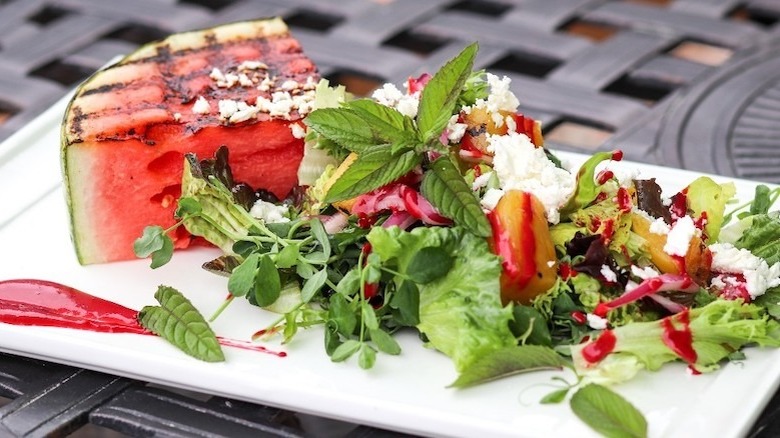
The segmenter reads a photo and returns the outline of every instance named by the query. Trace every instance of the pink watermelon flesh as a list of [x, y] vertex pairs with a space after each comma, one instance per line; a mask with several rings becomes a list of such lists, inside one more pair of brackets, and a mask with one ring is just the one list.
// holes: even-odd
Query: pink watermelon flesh
[[[316, 74], [315, 65], [304, 56], [298, 43], [285, 32], [275, 35], [259, 35], [177, 51], [168, 51], [164, 41], [154, 56], [124, 61], [106, 71], [112, 74], [108, 83], [100, 83], [100, 73], [82, 87], [69, 108], [64, 130], [63, 155], [72, 221], [73, 236], [80, 262], [84, 264], [133, 259], [132, 244], [147, 225], [171, 226], [175, 221], [173, 215], [179, 194], [184, 154], [192, 151], [200, 158], [210, 158], [219, 146], [226, 145], [230, 152], [230, 162], [235, 178], [256, 188], [266, 188], [282, 199], [297, 182], [297, 170], [302, 156], [303, 142], [292, 135], [290, 125], [301, 118], [295, 111], [285, 118], [272, 118], [266, 113], [259, 113], [256, 119], [230, 124], [219, 119], [218, 101], [224, 99], [238, 100], [253, 104], [258, 96], [269, 97], [276, 89], [261, 91], [256, 87], [218, 88], [208, 75], [214, 67], [226, 72], [244, 61], [262, 61], [277, 79], [276, 86], [289, 80], [303, 84]], [[193, 105], [198, 96], [204, 96], [212, 107], [209, 114], [194, 114]], [[184, 232], [174, 236], [176, 248], [189, 246], [191, 238]]]

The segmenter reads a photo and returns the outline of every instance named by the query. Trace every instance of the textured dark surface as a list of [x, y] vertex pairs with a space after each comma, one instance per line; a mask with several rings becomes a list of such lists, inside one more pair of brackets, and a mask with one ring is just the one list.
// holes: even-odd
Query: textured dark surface
[[[652, 0], [639, 1], [575, 0], [188, 0], [0, 0], [0, 140], [10, 136], [110, 58], [173, 32], [211, 26], [222, 22], [281, 15], [326, 77], [347, 84], [355, 93], [366, 93], [384, 81], [400, 83], [408, 76], [435, 69], [471, 41], [481, 42], [477, 66], [510, 76], [521, 103], [521, 110], [543, 121], [549, 145], [570, 150], [623, 149], [629, 159], [780, 183], [780, 0]], [[303, 418], [289, 412], [218, 398], [195, 398], [130, 380], [2, 354], [0, 358], [0, 395], [10, 401], [0, 409], [0, 436], [67, 434], [88, 423], [132, 436], [259, 436], [271, 433], [282, 436], [310, 436], [336, 430], [351, 437], [382, 436], [384, 431]], [[776, 396], [757, 423], [752, 437], [780, 436], [780, 400]]]

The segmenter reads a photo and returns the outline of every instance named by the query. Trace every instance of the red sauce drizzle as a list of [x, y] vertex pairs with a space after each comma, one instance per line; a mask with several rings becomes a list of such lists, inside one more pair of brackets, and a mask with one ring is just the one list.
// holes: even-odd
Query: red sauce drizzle
[[282, 351], [280, 352], [270, 350], [266, 348], [261, 345], [248, 341], [244, 341], [225, 338], [217, 336], [217, 339], [221, 345], [247, 350], [265, 353], [274, 355], [280, 357], [286, 357], [287, 353]]
[[[679, 313], [663, 319], [661, 322], [663, 329], [662, 340], [666, 346], [670, 348], [674, 353], [691, 366], [696, 362], [698, 356], [693, 347], [692, 333], [690, 329], [690, 320], [688, 308]], [[678, 326], [674, 326], [676, 321]]]
[[9, 280], [0, 282], [0, 322], [16, 325], [37, 326], [50, 326], [93, 331], [98, 332], [151, 334], [137, 322], [137, 311], [57, 283], [40, 280]]
[[560, 263], [559, 266], [559, 274], [562, 279], [564, 281], [576, 276], [578, 273], [576, 270], [572, 269], [571, 265], [567, 263]]
[[368, 215], [363, 213], [358, 214], [357, 226], [364, 229], [368, 229], [377, 221], [377, 217]]
[[598, 338], [594, 341], [585, 346], [582, 350], [582, 355], [585, 360], [590, 363], [596, 363], [602, 360], [613, 351], [616, 345], [616, 337], [612, 330], [604, 330]]
[[597, 178], [597, 182], [600, 186], [604, 184], [613, 178], [614, 178], [614, 174], [612, 171], [608, 170], [603, 170], [598, 173]]
[[614, 229], [614, 219], [609, 219], [603, 222], [603, 229], [601, 233], [603, 239], [606, 245], [609, 243], [614, 235], [615, 230]]
[[572, 319], [578, 324], [583, 325], [587, 322], [587, 317], [585, 313], [580, 311], [572, 311], [570, 315], [571, 315]]
[[673, 196], [671, 200], [672, 202], [669, 208], [674, 221], [675, 220], [684, 216], [687, 214], [687, 188], [678, 193]]
[[626, 188], [620, 187], [617, 193], [617, 204], [621, 212], [627, 213], [631, 211], [633, 207], [633, 202], [632, 204], [631, 196]]
[[[58, 283], [42, 280], [22, 279], [14, 280], [0, 281], [0, 322], [14, 325], [31, 326], [46, 326], [109, 333], [131, 333], [149, 335], [154, 334], [141, 326], [137, 319], [138, 311]], [[286, 356], [286, 352], [275, 352], [249, 342], [217, 337], [218, 341], [222, 345], [266, 353], [282, 357]]]

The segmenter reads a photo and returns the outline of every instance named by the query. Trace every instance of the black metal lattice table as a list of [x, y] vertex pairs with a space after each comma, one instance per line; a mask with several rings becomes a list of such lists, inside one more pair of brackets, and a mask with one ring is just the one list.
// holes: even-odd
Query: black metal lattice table
[[[326, 78], [346, 84], [356, 94], [365, 94], [383, 82], [400, 83], [409, 76], [433, 70], [473, 40], [481, 43], [476, 66], [510, 76], [524, 112], [543, 122], [546, 140], [552, 147], [575, 151], [624, 149], [627, 159], [780, 183], [780, 0], [373, 0], [0, 0], [0, 141], [17, 131], [108, 60], [167, 34], [232, 21], [271, 16], [283, 16]], [[315, 434], [294, 413], [216, 397], [194, 398], [137, 381], [11, 355], [0, 355], [0, 395], [10, 401], [0, 408], [0, 436], [67, 434], [89, 423], [132, 436], [305, 436]], [[762, 438], [780, 435], [780, 398], [773, 399], [751, 433]], [[371, 428], [341, 425], [345, 436], [379, 436], [390, 433]]]

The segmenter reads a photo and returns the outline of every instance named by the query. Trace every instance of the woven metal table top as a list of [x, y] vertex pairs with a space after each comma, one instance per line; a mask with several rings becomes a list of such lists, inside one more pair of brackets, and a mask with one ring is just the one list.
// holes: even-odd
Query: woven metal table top
[[[780, 0], [228, 0], [0, 0], [0, 141], [17, 131], [111, 58], [173, 32], [207, 27], [226, 22], [281, 15], [326, 78], [345, 84], [356, 94], [365, 94], [384, 82], [401, 83], [409, 76], [433, 70], [473, 40], [481, 44], [476, 67], [508, 75], [525, 113], [542, 121], [549, 146], [574, 151], [624, 149], [627, 159], [780, 183]], [[201, 400], [128, 379], [0, 354], [0, 395], [9, 400], [0, 410], [0, 435], [29, 435], [68, 434], [90, 423], [131, 436], [190, 436], [196, 429], [201, 436], [236, 436], [270, 434], [285, 436], [310, 436], [300, 415], [216, 397]], [[753, 437], [780, 435], [780, 400], [776, 396], [753, 429]], [[346, 425], [343, 436], [381, 436], [387, 432]]]

